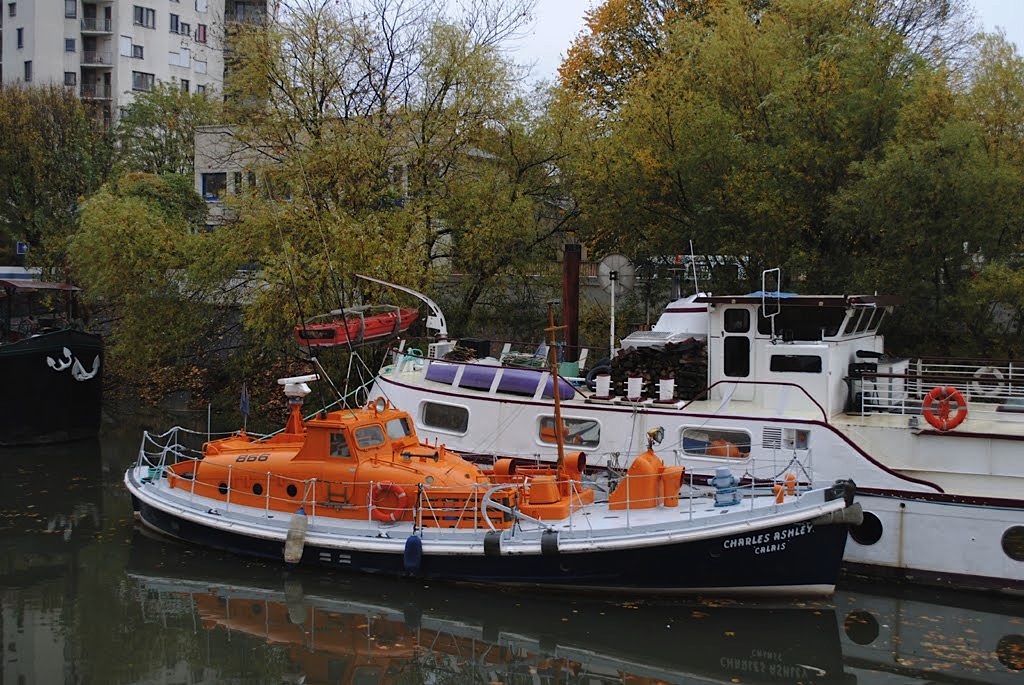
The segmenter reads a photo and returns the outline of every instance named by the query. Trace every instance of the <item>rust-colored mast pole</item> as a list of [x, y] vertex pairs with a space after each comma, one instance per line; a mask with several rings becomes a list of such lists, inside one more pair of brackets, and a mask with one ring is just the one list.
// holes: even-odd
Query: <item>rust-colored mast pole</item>
[[553, 385], [553, 390], [555, 433], [558, 457], [557, 462], [558, 468], [561, 469], [564, 463], [564, 442], [563, 427], [560, 409], [560, 390], [559, 385], [560, 377], [558, 371], [558, 356], [556, 332], [565, 328], [565, 326], [555, 326], [554, 317], [554, 302], [550, 302], [549, 307], [549, 327], [545, 329], [550, 335], [550, 341], [549, 345], [551, 370]]

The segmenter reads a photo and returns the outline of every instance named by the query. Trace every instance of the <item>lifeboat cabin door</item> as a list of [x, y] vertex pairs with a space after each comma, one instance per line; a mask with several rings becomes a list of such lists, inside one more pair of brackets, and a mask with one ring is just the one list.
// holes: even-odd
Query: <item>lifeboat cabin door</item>
[[[754, 335], [753, 310], [748, 307], [723, 307], [721, 312], [720, 347], [717, 354], [711, 352], [712, 382], [720, 381], [713, 391], [713, 399], [753, 400], [756, 387], [751, 381], [755, 380], [752, 375], [754, 349]], [[714, 341], [710, 340], [712, 346]]]

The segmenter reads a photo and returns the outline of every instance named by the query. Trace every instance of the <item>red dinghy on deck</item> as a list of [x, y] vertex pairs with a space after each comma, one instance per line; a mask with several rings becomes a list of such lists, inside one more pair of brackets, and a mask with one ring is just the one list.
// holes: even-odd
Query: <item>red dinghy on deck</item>
[[337, 310], [312, 318], [305, 323], [294, 328], [296, 340], [302, 346], [321, 348], [345, 345], [358, 345], [395, 336], [406, 331], [417, 319], [419, 314], [416, 308], [402, 308], [386, 305], [367, 305]]

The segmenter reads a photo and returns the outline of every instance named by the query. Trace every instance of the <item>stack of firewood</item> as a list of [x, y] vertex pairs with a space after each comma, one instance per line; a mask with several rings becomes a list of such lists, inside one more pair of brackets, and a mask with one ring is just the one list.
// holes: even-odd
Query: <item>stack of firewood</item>
[[457, 345], [442, 357], [447, 361], [464, 362], [475, 361], [477, 358], [477, 352], [475, 349], [465, 346]]
[[659, 399], [659, 380], [664, 379], [674, 379], [674, 398], [680, 400], [693, 399], [707, 387], [707, 354], [705, 341], [691, 339], [676, 343], [669, 343], [660, 348], [651, 347], [631, 348], [621, 351], [611, 360], [612, 395], [627, 396], [627, 379], [631, 377], [642, 377], [642, 398]]

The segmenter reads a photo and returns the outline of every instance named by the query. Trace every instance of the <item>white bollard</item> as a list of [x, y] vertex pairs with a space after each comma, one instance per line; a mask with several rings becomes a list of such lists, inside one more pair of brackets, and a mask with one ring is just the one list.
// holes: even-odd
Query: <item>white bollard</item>
[[670, 378], [664, 378], [659, 380], [659, 400], [662, 402], [671, 402], [674, 398], [674, 379]]
[[633, 400], [642, 398], [642, 387], [643, 379], [640, 377], [629, 377], [627, 380], [627, 399]]

